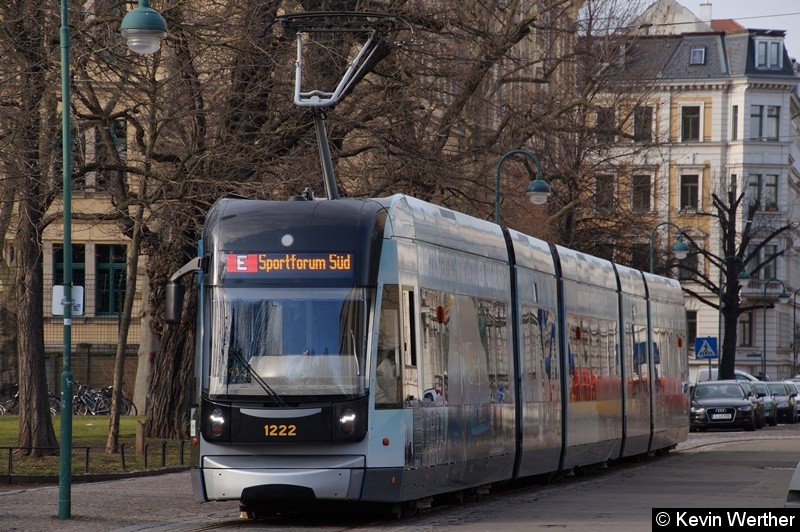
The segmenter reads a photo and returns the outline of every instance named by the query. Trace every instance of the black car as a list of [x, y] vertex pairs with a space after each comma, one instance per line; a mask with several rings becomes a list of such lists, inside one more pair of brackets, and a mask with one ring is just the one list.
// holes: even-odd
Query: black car
[[777, 405], [777, 412], [779, 422], [792, 424], [796, 422], [796, 399], [797, 393], [792, 390], [786, 382], [779, 381], [768, 382], [767, 385]]
[[768, 423], [766, 409], [766, 405], [763, 397], [758, 394], [753, 381], [741, 380], [737, 379], [742, 386], [745, 392], [745, 394], [750, 400], [756, 404], [756, 428], [759, 429], [764, 427]]
[[752, 393], [746, 392], [741, 383], [735, 380], [718, 380], [697, 383], [692, 391], [690, 413], [690, 431], [705, 430], [711, 428], [742, 428], [748, 431], [756, 430], [759, 415], [757, 404], [752, 398]]

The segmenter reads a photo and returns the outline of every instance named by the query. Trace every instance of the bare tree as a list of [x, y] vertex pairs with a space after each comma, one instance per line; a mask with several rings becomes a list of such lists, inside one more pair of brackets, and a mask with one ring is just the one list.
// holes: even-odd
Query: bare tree
[[[758, 300], [743, 305], [740, 296], [741, 285], [738, 276], [744, 271], [755, 275], [776, 262], [787, 251], [783, 248], [771, 255], [764, 255], [761, 250], [795, 228], [788, 223], [770, 224], [758, 218], [762, 207], [761, 193], [755, 199], [737, 190], [737, 183], [722, 181], [720, 188], [724, 192], [711, 194], [716, 214], [711, 215], [718, 220], [722, 244], [718, 253], [712, 252], [710, 247], [694, 240], [690, 235], [685, 235], [691, 242], [690, 253], [704, 258], [696, 263], [700, 265], [707, 263], [715, 267], [709, 270], [694, 268], [685, 272], [706, 292], [695, 289], [691, 282], [682, 283], [684, 292], [713, 308], [718, 309], [723, 321], [723, 341], [719, 363], [719, 379], [733, 379], [734, 375], [739, 316], [744, 313], [763, 308], [767, 302]], [[707, 293], [713, 294], [717, 297], [707, 297]]]
[[[14, 0], [6, 5], [0, 25], [0, 36], [5, 72], [0, 84], [0, 99], [2, 150], [3, 186], [5, 209], [2, 228], [4, 240], [9, 230], [14, 233], [15, 253], [16, 342], [17, 346], [20, 420], [18, 445], [31, 454], [39, 456], [52, 453], [43, 449], [57, 444], [49, 413], [44, 355], [41, 233], [48, 222], [45, 215], [53, 200], [59, 192], [57, 149], [58, 136], [52, 135], [49, 125], [57, 122], [57, 99], [51, 87], [58, 87], [57, 69], [50, 68], [58, 52], [57, 39], [50, 38], [57, 33], [53, 14], [48, 6]], [[11, 199], [16, 203], [16, 226], [11, 227], [8, 209]], [[13, 311], [7, 308], [8, 316]]]

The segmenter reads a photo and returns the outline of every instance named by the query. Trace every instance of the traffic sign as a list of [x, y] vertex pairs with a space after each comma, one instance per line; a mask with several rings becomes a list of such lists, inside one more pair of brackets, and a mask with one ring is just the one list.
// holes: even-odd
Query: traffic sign
[[717, 347], [717, 337], [699, 337], [695, 339], [695, 358], [705, 360], [716, 359], [719, 357]]

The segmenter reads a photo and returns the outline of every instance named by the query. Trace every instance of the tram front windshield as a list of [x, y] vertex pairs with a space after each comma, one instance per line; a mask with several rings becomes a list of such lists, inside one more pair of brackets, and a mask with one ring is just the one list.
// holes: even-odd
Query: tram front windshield
[[283, 405], [297, 402], [345, 398], [352, 399], [363, 395], [366, 385], [364, 361], [368, 296], [365, 288], [302, 288], [219, 287], [211, 289], [207, 311], [210, 342], [205, 375], [210, 399], [251, 399]]

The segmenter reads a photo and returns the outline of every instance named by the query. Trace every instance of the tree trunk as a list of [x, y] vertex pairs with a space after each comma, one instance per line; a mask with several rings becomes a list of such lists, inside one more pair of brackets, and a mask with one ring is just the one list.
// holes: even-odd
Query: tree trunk
[[[144, 414], [147, 407], [152, 375], [153, 366], [158, 345], [158, 341], [152, 332], [151, 327], [152, 314], [150, 305], [143, 304], [140, 328], [141, 333], [137, 361], [137, 371], [132, 400], [138, 412]], [[149, 301], [149, 279], [145, 278], [140, 288], [142, 295], [141, 300], [145, 302]]]
[[0, 398], [4, 398], [15, 393], [13, 386], [18, 382], [17, 331], [17, 300], [14, 288], [14, 271], [10, 269], [4, 260], [0, 260], [0, 301]]
[[[16, 238], [18, 255], [16, 284], [18, 301], [17, 327], [19, 379], [19, 431], [18, 446], [26, 450], [26, 454], [41, 456], [45, 454], [54, 454], [55, 450], [48, 450], [42, 448], [58, 446], [50, 415], [46, 377], [42, 310], [43, 306], [42, 293], [42, 258], [39, 236], [32, 224], [22, 223]], [[23, 201], [20, 205], [20, 219], [28, 219], [30, 207]]]
[[196, 291], [188, 289], [183, 311], [184, 319], [180, 325], [166, 328], [154, 361], [152, 381], [148, 405], [145, 430], [148, 437], [175, 439], [188, 439], [189, 408], [193, 395], [192, 379], [194, 356], [194, 336], [196, 301]]
[[126, 281], [122, 315], [119, 324], [117, 348], [115, 355], [115, 362], [108, 436], [106, 446], [106, 453], [118, 453], [119, 435], [120, 399], [124, 384], [124, 368], [128, 334], [132, 317], [133, 305], [136, 291], [138, 270], [138, 262], [141, 245], [141, 224], [143, 213], [143, 206], [140, 205], [137, 210], [131, 242], [128, 248]]
[[[146, 432], [149, 437], [173, 439], [186, 439], [188, 435], [188, 410], [191, 399], [191, 380], [194, 349], [193, 343], [194, 331], [186, 330], [181, 332], [169, 330], [165, 335], [156, 359], [146, 420]], [[194, 327], [191, 323], [180, 327]]]

